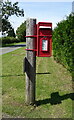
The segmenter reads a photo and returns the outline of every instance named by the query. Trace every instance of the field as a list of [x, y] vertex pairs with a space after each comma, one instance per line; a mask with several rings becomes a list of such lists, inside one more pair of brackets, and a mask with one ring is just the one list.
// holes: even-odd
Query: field
[[27, 106], [25, 102], [25, 75], [23, 72], [23, 60], [25, 56], [25, 52], [24, 48], [20, 48], [20, 49], [14, 51], [6, 54], [2, 55], [2, 74], [0, 77], [2, 77], [2, 111], [3, 117], [16, 118], [14, 117], [25, 118], [72, 118], [72, 112], [73, 114], [72, 105], [73, 96], [72, 83], [72, 78], [70, 72], [66, 70], [63, 66], [55, 61], [54, 62], [53, 56], [49, 58], [49, 57], [46, 58], [40, 57], [36, 59], [36, 105], [32, 106]]

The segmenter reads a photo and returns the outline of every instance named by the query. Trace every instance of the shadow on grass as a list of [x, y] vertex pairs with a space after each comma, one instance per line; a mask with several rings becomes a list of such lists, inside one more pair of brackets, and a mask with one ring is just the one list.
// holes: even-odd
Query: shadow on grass
[[[7, 77], [18, 76], [24, 76], [26, 74], [22, 73], [24, 74], [18, 74], [8, 75], [4, 75], [0, 76], [1, 77]], [[35, 73], [38, 74], [52, 74], [48, 72], [46, 73]]]
[[1, 77], [7, 77], [18, 76], [24, 76], [24, 74], [16, 74], [18, 75], [15, 74], [13, 75], [4, 75], [0, 76]]
[[59, 95], [59, 92], [55, 92], [51, 94], [51, 98], [50, 98], [43, 100], [36, 101], [36, 105], [39, 106], [41, 105], [50, 103], [52, 105], [61, 104], [63, 100], [65, 100], [69, 98], [73, 100], [74, 100], [74, 93], [70, 93], [62, 96]]
[[40, 74], [52, 74], [49, 72], [46, 72], [42, 73], [35, 73], [39, 75]]

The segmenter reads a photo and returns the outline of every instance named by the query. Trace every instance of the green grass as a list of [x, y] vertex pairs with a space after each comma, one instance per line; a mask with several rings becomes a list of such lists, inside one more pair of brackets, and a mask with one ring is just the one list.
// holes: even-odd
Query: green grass
[[27, 106], [25, 103], [25, 75], [23, 72], [23, 60], [25, 56], [25, 51], [23, 47], [12, 52], [2, 55], [2, 100], [3, 98], [2, 108], [3, 116], [15, 117], [34, 118], [72, 118], [72, 92], [73, 94], [72, 87], [72, 80], [71, 75], [63, 66], [59, 64], [54, 61], [53, 57], [48, 58], [50, 57], [45, 58], [37, 57], [36, 66], [36, 102], [37, 106]]

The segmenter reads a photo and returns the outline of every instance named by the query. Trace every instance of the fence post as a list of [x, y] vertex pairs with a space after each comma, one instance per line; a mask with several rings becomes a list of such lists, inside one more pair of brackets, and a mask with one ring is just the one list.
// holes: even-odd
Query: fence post
[[[33, 105], [35, 102], [35, 86], [36, 72], [36, 55], [35, 51], [31, 51], [27, 50], [26, 53], [25, 63], [26, 67], [25, 65], [26, 80], [26, 104], [31, 105], [29, 104]], [[30, 36], [35, 34], [35, 31], [36, 19], [27, 19], [26, 22], [26, 36], [30, 35]], [[33, 38], [26, 38], [26, 48], [29, 49], [34, 49], [35, 46], [34, 45], [35, 39]]]

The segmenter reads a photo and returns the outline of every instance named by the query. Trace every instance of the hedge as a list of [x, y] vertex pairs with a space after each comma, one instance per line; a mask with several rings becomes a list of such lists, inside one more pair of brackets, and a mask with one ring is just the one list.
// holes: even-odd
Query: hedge
[[3, 45], [12, 43], [16, 43], [20, 42], [17, 38], [11, 37], [2, 37], [1, 39], [0, 37], [0, 41], [1, 41]]
[[67, 16], [66, 20], [63, 20], [56, 25], [58, 26], [54, 29], [53, 34], [53, 53], [54, 59], [58, 62], [62, 64], [68, 69], [71, 71], [73, 71], [74, 70], [73, 63], [74, 58], [73, 60], [74, 46], [74, 13], [72, 13], [68, 16]]

